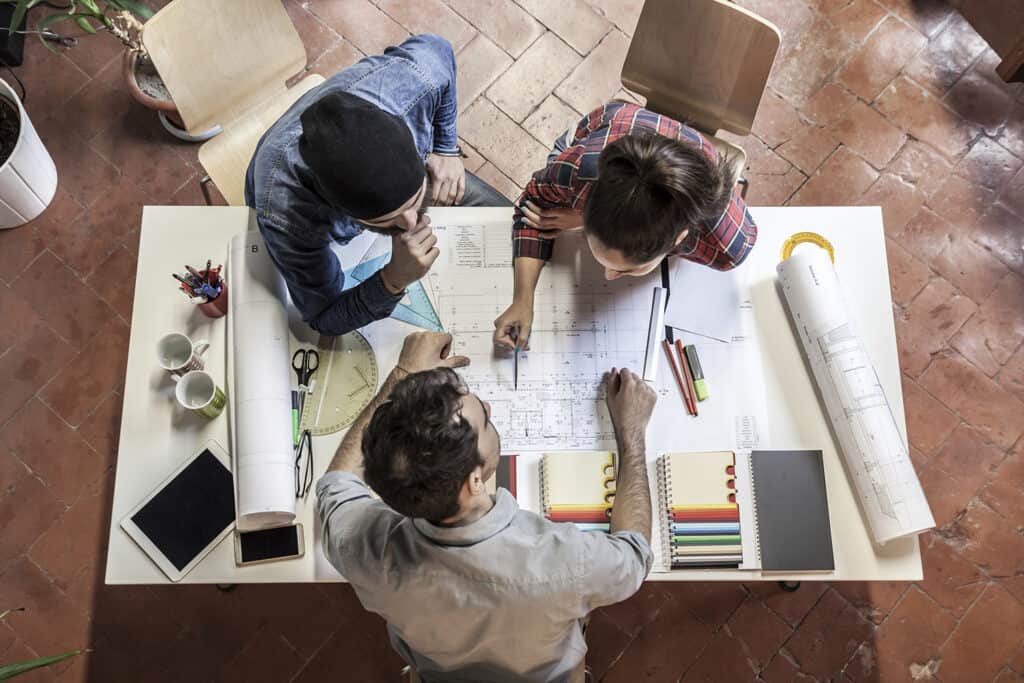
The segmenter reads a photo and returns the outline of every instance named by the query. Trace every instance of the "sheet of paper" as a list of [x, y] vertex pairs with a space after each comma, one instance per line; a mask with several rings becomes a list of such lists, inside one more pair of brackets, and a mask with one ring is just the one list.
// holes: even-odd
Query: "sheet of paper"
[[555, 260], [544, 268], [536, 291], [533, 329], [528, 349], [520, 353], [518, 391], [513, 388], [513, 353], [495, 348], [492, 340], [493, 322], [511, 302], [513, 285], [510, 234], [507, 224], [491, 226], [455, 225], [435, 227], [442, 253], [428, 277], [443, 325], [454, 336], [453, 352], [470, 356], [472, 364], [460, 372], [472, 388], [492, 404], [492, 418], [502, 438], [506, 452], [529, 450], [597, 450], [614, 447], [614, 434], [600, 385], [605, 372], [614, 367], [627, 367], [638, 373], [642, 371], [653, 287], [658, 284], [657, 275], [642, 279], [628, 278], [607, 282], [583, 241], [568, 234], [558, 241]]
[[740, 268], [728, 271], [718, 271], [696, 264], [677, 260], [674, 265], [671, 280], [671, 294], [665, 316], [666, 324], [702, 337], [723, 342], [730, 342], [743, 334], [742, 310], [750, 310], [751, 303], [748, 291], [744, 285], [744, 269]]
[[870, 357], [848, 314], [840, 283], [827, 253], [823, 249], [801, 249], [777, 266], [783, 294], [835, 434], [858, 500], [875, 543], [883, 544], [894, 539], [917, 534], [936, 525]]

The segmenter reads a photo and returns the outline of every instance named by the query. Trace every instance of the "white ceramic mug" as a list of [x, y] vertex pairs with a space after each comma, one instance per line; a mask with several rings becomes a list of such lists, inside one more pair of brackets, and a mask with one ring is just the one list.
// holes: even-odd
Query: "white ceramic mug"
[[200, 370], [193, 370], [181, 376], [173, 376], [176, 383], [175, 396], [179, 403], [187, 409], [195, 411], [203, 416], [211, 419], [220, 415], [226, 404], [226, 396], [210, 374]]
[[193, 370], [203, 370], [205, 366], [202, 356], [209, 347], [209, 343], [204, 340], [194, 342], [186, 335], [179, 333], [170, 333], [161, 338], [157, 345], [157, 357], [161, 367], [176, 376], [181, 376]]

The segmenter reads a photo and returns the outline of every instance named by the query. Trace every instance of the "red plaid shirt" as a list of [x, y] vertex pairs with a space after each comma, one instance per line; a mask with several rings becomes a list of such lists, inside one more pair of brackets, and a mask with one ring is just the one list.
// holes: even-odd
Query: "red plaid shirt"
[[[527, 199], [542, 208], [571, 208], [581, 215], [586, 198], [597, 178], [598, 159], [605, 146], [636, 130], [648, 130], [699, 147], [711, 160], [717, 160], [717, 154], [710, 142], [694, 129], [634, 104], [611, 102], [593, 111], [580, 121], [571, 140], [567, 140], [567, 147], [543, 169], [534, 174], [516, 205], [522, 206]], [[732, 199], [722, 216], [695, 229], [670, 253], [719, 270], [728, 270], [738, 265], [746, 258], [756, 241], [757, 229], [737, 188], [733, 189]], [[526, 226], [517, 207], [513, 229], [514, 257], [523, 256], [549, 260], [552, 254], [554, 239], [552, 232], [542, 231]]]

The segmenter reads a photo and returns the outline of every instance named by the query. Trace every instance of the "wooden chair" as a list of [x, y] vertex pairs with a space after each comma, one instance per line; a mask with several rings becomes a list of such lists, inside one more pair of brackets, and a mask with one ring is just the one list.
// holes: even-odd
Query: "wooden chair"
[[285, 81], [305, 68], [306, 60], [304, 46], [280, 0], [174, 0], [143, 25], [143, 42], [174, 101], [189, 133], [202, 132], [219, 123], [224, 131], [201, 146], [198, 159], [208, 174], [201, 182], [203, 193], [210, 204], [206, 183], [212, 179], [230, 205], [244, 205], [244, 181], [247, 168], [260, 137], [300, 96], [325, 80], [321, 75], [310, 74], [289, 88]]
[[741, 179], [747, 157], [743, 149], [716, 136], [721, 128], [742, 137], [749, 134], [780, 42], [780, 32], [773, 24], [747, 10], [724, 0], [646, 0], [636, 27], [621, 74], [622, 85], [647, 98], [647, 108], [689, 124], [707, 136], [719, 152], [732, 159], [746, 195], [746, 181]]

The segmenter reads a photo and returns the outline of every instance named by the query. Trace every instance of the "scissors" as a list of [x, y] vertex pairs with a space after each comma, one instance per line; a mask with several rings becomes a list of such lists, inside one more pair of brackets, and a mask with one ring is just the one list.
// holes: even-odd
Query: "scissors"
[[298, 379], [299, 401], [299, 405], [298, 409], [300, 421], [303, 412], [305, 396], [309, 391], [309, 384], [312, 377], [318, 369], [319, 363], [319, 353], [315, 350], [311, 350], [300, 349], [293, 354], [292, 361], [292, 367], [295, 372]]

